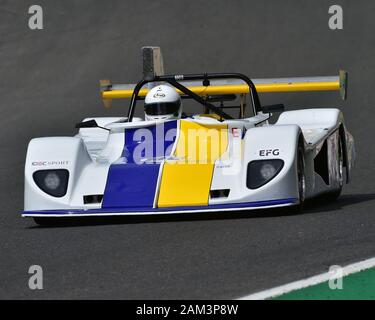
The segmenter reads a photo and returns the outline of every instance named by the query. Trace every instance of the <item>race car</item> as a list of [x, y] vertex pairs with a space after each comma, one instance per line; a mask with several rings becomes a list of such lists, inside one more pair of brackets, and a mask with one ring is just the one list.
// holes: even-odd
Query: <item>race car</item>
[[[138, 84], [116, 85], [107, 80], [101, 80], [101, 94], [106, 107], [111, 107], [113, 99], [131, 99], [126, 116], [85, 119], [76, 125], [80, 132], [72, 137], [52, 137], [32, 139], [28, 147], [25, 166], [25, 185], [23, 217], [32, 217], [39, 224], [47, 223], [51, 219], [66, 217], [79, 217], [192, 213], [247, 210], [290, 206], [301, 207], [305, 200], [324, 194], [334, 200], [339, 196], [344, 184], [350, 181], [355, 158], [354, 141], [345, 124], [342, 112], [336, 108], [321, 108], [286, 111], [283, 104], [265, 106], [260, 103], [258, 92], [339, 91], [345, 100], [347, 87], [347, 72], [340, 71], [339, 76], [324, 77], [266, 79], [252, 79], [240, 73], [210, 73], [183, 75], [165, 75], [160, 49], [156, 47], [142, 47], [144, 71], [143, 78]], [[200, 110], [195, 114], [188, 114], [185, 105]], [[271, 125], [271, 115], [280, 114]], [[144, 112], [144, 118], [135, 116]]]

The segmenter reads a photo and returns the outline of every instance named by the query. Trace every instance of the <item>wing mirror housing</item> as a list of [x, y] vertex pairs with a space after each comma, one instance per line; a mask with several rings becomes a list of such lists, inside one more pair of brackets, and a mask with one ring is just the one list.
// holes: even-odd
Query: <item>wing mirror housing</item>
[[86, 121], [78, 123], [75, 126], [75, 128], [94, 128], [98, 127], [98, 125], [96, 121], [94, 120], [88, 120], [90, 121]]
[[89, 120], [87, 121], [81, 122], [76, 124], [75, 127], [76, 128], [99, 128], [105, 130], [110, 131], [110, 129], [105, 128], [98, 125], [98, 123], [94, 120]]

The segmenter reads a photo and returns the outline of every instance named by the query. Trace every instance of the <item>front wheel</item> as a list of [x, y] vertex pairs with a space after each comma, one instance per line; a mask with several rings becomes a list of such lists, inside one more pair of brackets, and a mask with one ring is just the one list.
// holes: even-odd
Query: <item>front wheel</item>
[[34, 217], [33, 219], [35, 223], [39, 225], [40, 226], [46, 227], [50, 227], [59, 226], [61, 222], [57, 219], [56, 218], [44, 217]]
[[302, 145], [299, 145], [298, 149], [297, 150], [296, 163], [298, 189], [298, 199], [299, 203], [296, 205], [292, 207], [291, 212], [295, 214], [301, 213], [303, 209], [306, 197], [306, 185], [305, 166], [304, 153], [304, 149]]

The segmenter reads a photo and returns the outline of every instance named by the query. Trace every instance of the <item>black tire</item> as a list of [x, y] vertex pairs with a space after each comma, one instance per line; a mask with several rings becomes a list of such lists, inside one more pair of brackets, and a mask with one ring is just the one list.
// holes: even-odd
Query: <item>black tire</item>
[[323, 197], [328, 201], [334, 201], [338, 199], [342, 192], [343, 187], [344, 183], [344, 160], [343, 147], [342, 142], [340, 137], [339, 139], [339, 153], [337, 158], [338, 160], [339, 179], [339, 187], [338, 189], [328, 193]]
[[57, 226], [60, 224], [58, 220], [54, 218], [38, 217], [34, 217], [33, 219], [35, 223], [39, 225], [40, 226], [48, 227]]
[[298, 182], [299, 198], [299, 202], [298, 209], [301, 210], [303, 209], [306, 198], [306, 182], [305, 169], [304, 150], [303, 145], [299, 144], [297, 152], [297, 172]]
[[306, 194], [306, 182], [305, 169], [304, 152], [304, 148], [302, 144], [303, 143], [300, 143], [297, 150], [296, 160], [298, 183], [299, 199], [299, 204], [294, 206], [290, 207], [289, 211], [293, 214], [298, 214], [302, 212], [304, 207]]

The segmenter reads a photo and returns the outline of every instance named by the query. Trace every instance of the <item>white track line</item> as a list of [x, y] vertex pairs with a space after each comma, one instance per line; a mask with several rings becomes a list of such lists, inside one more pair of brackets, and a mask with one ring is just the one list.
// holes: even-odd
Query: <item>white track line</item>
[[[292, 282], [288, 284], [273, 288], [253, 294], [248, 295], [237, 299], [238, 300], [263, 300], [274, 297], [282, 295], [296, 290], [301, 289], [318, 284], [328, 281], [332, 278], [332, 274], [328, 272], [298, 281]], [[366, 260], [346, 266], [342, 268], [342, 276], [346, 276], [355, 273], [374, 267], [375, 267], [375, 257], [370, 259]]]

